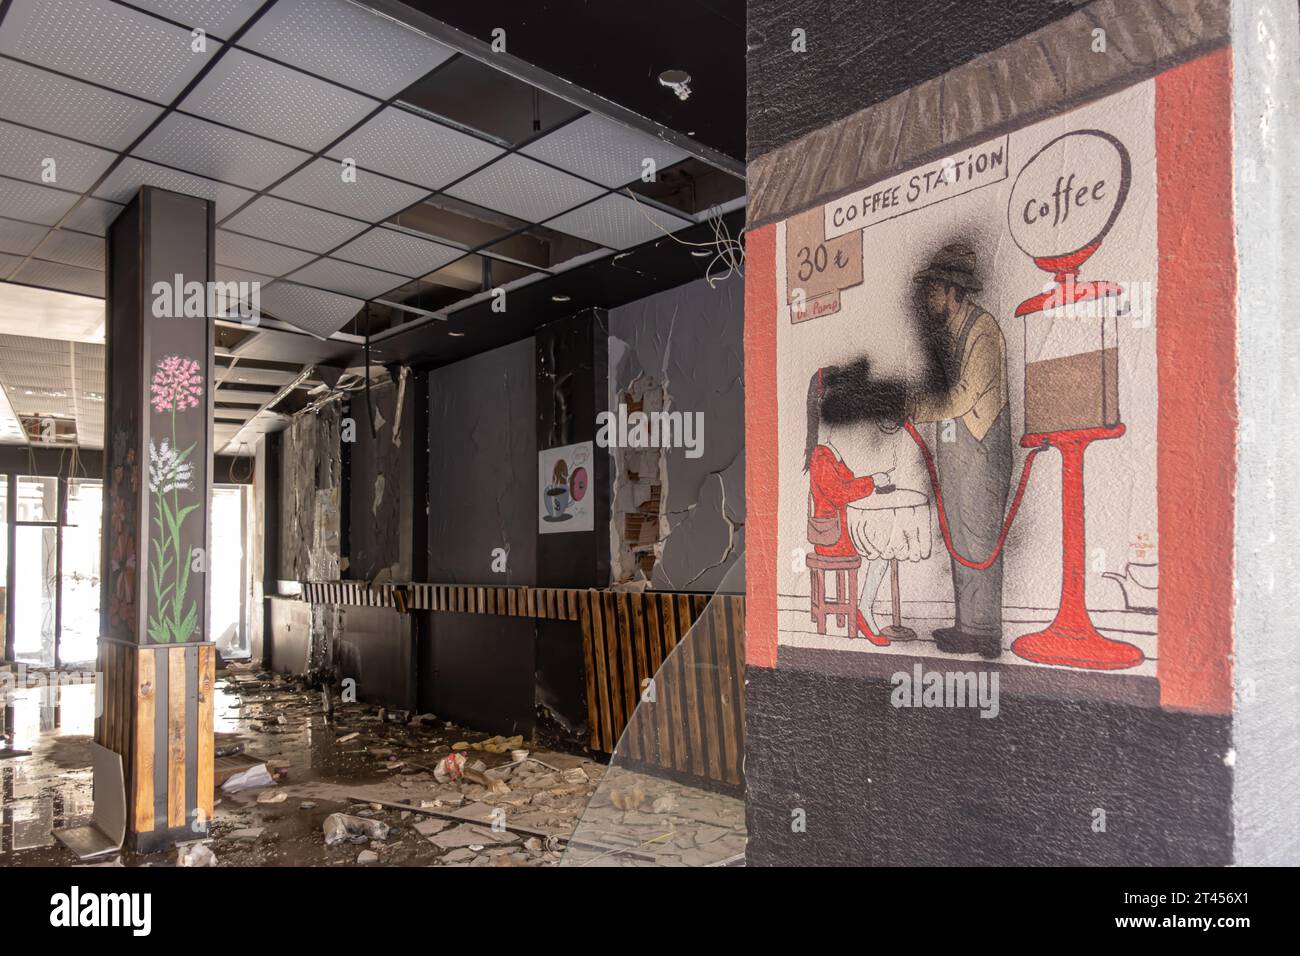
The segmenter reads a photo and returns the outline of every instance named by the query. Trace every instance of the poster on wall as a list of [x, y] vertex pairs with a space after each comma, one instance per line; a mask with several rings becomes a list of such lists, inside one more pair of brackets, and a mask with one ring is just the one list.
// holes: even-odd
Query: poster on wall
[[804, 650], [965, 658], [1068, 671], [1154, 676], [1158, 647], [1156, 284], [1158, 277], [1154, 80], [893, 176], [777, 225], [778, 554], [777, 573], [778, 645]]
[[541, 451], [538, 454], [539, 533], [588, 532], [594, 530], [593, 495], [589, 494], [594, 444], [590, 441]]

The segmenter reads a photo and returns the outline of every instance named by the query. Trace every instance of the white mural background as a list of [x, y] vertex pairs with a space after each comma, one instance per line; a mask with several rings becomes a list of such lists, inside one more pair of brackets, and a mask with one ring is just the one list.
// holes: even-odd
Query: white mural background
[[[1133, 285], [1140, 314], [1119, 320], [1119, 408], [1127, 432], [1122, 438], [1092, 443], [1086, 456], [1087, 604], [1100, 631], [1141, 646], [1148, 660], [1125, 674], [1155, 674], [1156, 617], [1127, 611], [1119, 585], [1101, 573], [1123, 572], [1128, 561], [1156, 561], [1156, 330], [1157, 234], [1153, 82], [1148, 81], [1096, 102], [1010, 134], [1008, 176], [1002, 181], [871, 226], [862, 231], [863, 282], [842, 291], [839, 312], [792, 324], [786, 294], [785, 222], [777, 227], [777, 369], [779, 456], [778, 577], [779, 643], [876, 653], [943, 655], [929, 639], [930, 630], [952, 623], [950, 563], [931, 508], [934, 546], [929, 559], [900, 566], [903, 620], [922, 640], [878, 648], [833, 626], [821, 637], [809, 617], [809, 573], [805, 567], [808, 477], [803, 470], [807, 384], [816, 369], [866, 356], [879, 375], [919, 381], [919, 348], [911, 315], [914, 276], [944, 244], [961, 241], [975, 249], [983, 289], [972, 298], [999, 321], [1006, 343], [1014, 450], [1013, 483], [1026, 453], [1018, 444], [1023, 428], [1025, 320], [1013, 316], [1017, 304], [1043, 290], [1051, 278], [1012, 242], [1007, 222], [1008, 199], [1017, 173], [1030, 157], [1056, 136], [1077, 129], [1100, 129], [1122, 140], [1131, 158], [1131, 185], [1125, 205], [1101, 247], [1083, 266], [1078, 280], [1104, 279]], [[1023, 505], [1005, 546], [1004, 644], [1052, 619], [1059, 601], [1061, 569], [1061, 482], [1059, 453], [1050, 450], [1038, 456]], [[857, 476], [876, 472], [882, 451], [863, 426], [837, 428], [834, 443]], [[883, 453], [897, 456], [896, 485], [931, 493], [924, 465], [910, 438], [900, 430]], [[890, 584], [886, 577], [875, 605], [878, 620], [888, 623]], [[934, 448], [935, 425], [923, 425], [920, 431]], [[1033, 666], [1005, 651], [1003, 662]], [[1079, 321], [1037, 315], [1027, 321]]]

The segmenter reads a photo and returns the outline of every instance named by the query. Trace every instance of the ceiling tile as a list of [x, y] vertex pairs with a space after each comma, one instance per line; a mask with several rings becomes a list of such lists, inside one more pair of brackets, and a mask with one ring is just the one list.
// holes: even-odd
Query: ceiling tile
[[262, 196], [223, 224], [228, 229], [313, 252], [324, 253], [345, 242], [367, 227], [364, 223], [269, 196]]
[[[218, 263], [215, 269], [216, 281], [227, 282], [258, 283], [260, 287], [268, 285], [277, 277], [245, 269], [221, 264], [221, 254], [218, 250]], [[222, 232], [217, 234], [219, 246], [223, 234], [233, 241], [236, 240], [255, 243], [259, 241]]]
[[89, 296], [104, 297], [105, 281], [103, 272], [80, 268], [64, 264], [34, 259], [30, 260], [11, 277], [11, 281]]
[[126, 149], [162, 111], [162, 107], [93, 86], [14, 60], [0, 59], [0, 117], [8, 120], [116, 150]]
[[103, 238], [57, 229], [52, 231], [34, 254], [38, 258], [94, 270], [103, 271], [105, 267], [105, 252], [106, 242]]
[[241, 270], [245, 270], [265, 275], [278, 277], [299, 268], [315, 257], [314, 254], [254, 238], [217, 229], [215, 256], [218, 264]]
[[79, 198], [77, 194], [7, 178], [0, 176], [0, 207], [8, 216], [22, 221], [52, 225], [57, 223]]
[[48, 227], [4, 218], [0, 218], [0, 251], [25, 257], [32, 252], [48, 232]]
[[483, 165], [505, 151], [500, 147], [399, 108], [389, 106], [328, 151], [334, 159], [351, 158], [359, 166], [438, 190]]
[[180, 105], [183, 110], [230, 126], [311, 151], [321, 150], [357, 123], [380, 104], [372, 99], [239, 49], [232, 49], [218, 61]]
[[687, 220], [668, 214], [657, 208], [618, 194], [611, 194], [547, 222], [545, 226], [612, 248], [621, 250], [681, 229], [691, 224]]
[[277, 281], [262, 292], [262, 305], [264, 310], [279, 319], [320, 338], [326, 338], [344, 326], [363, 306], [364, 302], [358, 299], [283, 281]]
[[134, 152], [138, 156], [214, 179], [257, 190], [264, 189], [310, 158], [307, 153], [181, 114], [172, 114], [162, 121]]
[[115, 159], [114, 153], [57, 136], [20, 126], [0, 122], [0, 173], [25, 181], [55, 186], [80, 193], [89, 190]]
[[143, 184], [215, 201], [215, 215], [220, 219], [229, 215], [255, 195], [251, 191], [131, 157], [126, 157], [95, 191], [96, 196], [122, 203], [128, 203]]
[[384, 100], [396, 95], [453, 55], [452, 50], [404, 25], [345, 0], [281, 0], [258, 20], [240, 40], [240, 45]]
[[189, 27], [201, 27], [208, 35], [227, 39], [255, 13], [265, 0], [131, 0], [132, 4]]
[[414, 278], [433, 271], [465, 254], [463, 250], [417, 237], [398, 230], [379, 227], [364, 233], [333, 253], [335, 257]]
[[106, 235], [108, 228], [120, 213], [124, 206], [91, 197], [84, 197], [63, 222], [63, 228], [102, 236]]
[[0, 28], [0, 53], [33, 63], [159, 103], [172, 102], [222, 45], [211, 39], [202, 52], [191, 49], [191, 31], [114, 3], [89, 3], [84, 0], [14, 0]]
[[24, 259], [24, 255], [17, 255], [6, 253], [0, 253], [0, 279], [7, 278], [10, 272], [14, 270]]
[[596, 114], [590, 113], [521, 148], [522, 152], [611, 187], [618, 187], [641, 177], [645, 159], [653, 159], [656, 172], [690, 157], [685, 151]]
[[326, 258], [315, 261], [287, 277], [300, 283], [364, 299], [372, 299], [401, 285], [408, 281], [406, 277], [338, 260]]
[[601, 188], [519, 155], [510, 154], [445, 191], [454, 197], [505, 213], [530, 223], [538, 223], [602, 193]]
[[420, 201], [429, 194], [428, 190], [406, 184], [363, 169], [353, 169], [354, 177], [344, 182], [342, 164], [329, 159], [319, 158], [272, 189], [274, 195], [371, 222], [381, 221]]

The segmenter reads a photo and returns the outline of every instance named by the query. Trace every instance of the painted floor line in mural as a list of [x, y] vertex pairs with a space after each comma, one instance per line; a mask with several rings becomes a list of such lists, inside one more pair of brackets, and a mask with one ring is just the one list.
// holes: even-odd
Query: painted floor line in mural
[[[1051, 620], [1051, 612], [1022, 620], [1004, 619], [1001, 656], [987, 660], [977, 654], [946, 653], [938, 649], [932, 633], [952, 620], [951, 615], [913, 616], [904, 612], [901, 623], [916, 632], [917, 640], [896, 641], [887, 646], [878, 646], [860, 637], [848, 638], [832, 619], [828, 624], [828, 633], [820, 635], [811, 620], [806, 597], [802, 608], [778, 607], [778, 641], [781, 646], [887, 655], [923, 656], [960, 661], [972, 661], [1069, 671], [1073, 668], [1026, 660], [1012, 653], [1010, 647], [1017, 638], [1040, 629]], [[1133, 643], [1142, 650], [1146, 658], [1140, 665], [1124, 671], [1131, 676], [1157, 677], [1156, 637], [1153, 633], [1106, 626], [1107, 612], [1101, 612], [1094, 616], [1100, 633]], [[878, 608], [875, 612], [887, 621], [888, 608]], [[1113, 611], [1108, 614], [1113, 617], [1127, 614]]]

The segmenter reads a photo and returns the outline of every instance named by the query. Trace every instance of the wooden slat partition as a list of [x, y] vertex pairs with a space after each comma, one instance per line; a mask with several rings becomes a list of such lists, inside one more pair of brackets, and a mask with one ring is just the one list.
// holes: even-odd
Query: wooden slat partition
[[[587, 695], [592, 748], [616, 753], [632, 762], [668, 769], [698, 778], [738, 786], [741, 782], [743, 754], [743, 655], [744, 597], [737, 595], [715, 596], [590, 590], [577, 593], [587, 667]], [[655, 680], [645, 688], [646, 678]]]
[[[740, 785], [743, 755], [744, 596], [676, 593], [414, 583], [373, 585], [366, 582], [308, 582], [303, 585], [303, 598], [314, 603], [337, 604], [363, 603], [416, 610], [504, 615], [579, 622], [582, 630], [587, 704], [593, 749], [619, 754], [640, 763], [707, 780]], [[656, 677], [651, 700], [643, 700], [645, 680]]]

